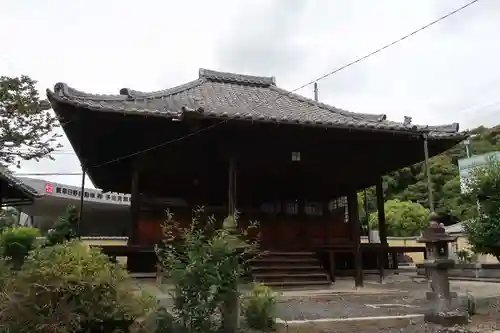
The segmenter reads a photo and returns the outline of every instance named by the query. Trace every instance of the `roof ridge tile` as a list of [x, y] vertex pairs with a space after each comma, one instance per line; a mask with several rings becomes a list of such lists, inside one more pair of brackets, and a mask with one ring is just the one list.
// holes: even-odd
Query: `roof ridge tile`
[[230, 83], [245, 84], [250, 85], [265, 86], [276, 86], [276, 80], [274, 76], [270, 77], [261, 76], [257, 76], [227, 72], [223, 72], [201, 68], [199, 70], [199, 77], [214, 81], [218, 81]]
[[135, 90], [128, 88], [124, 88], [120, 89], [119, 93], [123, 96], [127, 96], [128, 99], [145, 98], [151, 99], [171, 96], [193, 88], [202, 84], [206, 81], [201, 78], [198, 79], [194, 80], [181, 85], [180, 85], [166, 89], [150, 92], [146, 92]]
[[106, 100], [117, 101], [124, 100], [124, 96], [120, 95], [106, 94], [99, 94], [87, 93], [76, 89], [71, 87], [65, 83], [60, 82], [55, 84], [54, 89], [54, 93], [60, 96], [65, 97], [69, 97], [85, 99], [94, 100]]
[[350, 117], [356, 120], [367, 120], [380, 122], [386, 120], [387, 116], [384, 114], [370, 114], [358, 113], [352, 112], [337, 108], [327, 104], [320, 102], [314, 100], [306, 97], [286, 90], [275, 86], [271, 87], [271, 89], [279, 93], [279, 94], [288, 96], [292, 98], [318, 107], [332, 112], [337, 113], [343, 116]]

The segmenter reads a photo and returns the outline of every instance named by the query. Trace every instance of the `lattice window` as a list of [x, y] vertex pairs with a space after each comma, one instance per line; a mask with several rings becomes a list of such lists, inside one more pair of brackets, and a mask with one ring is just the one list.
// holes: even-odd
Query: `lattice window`
[[307, 215], [315, 216], [319, 216], [323, 215], [323, 207], [321, 202], [306, 202], [305, 205], [304, 210]]
[[329, 211], [333, 211], [340, 208], [344, 208], [345, 215], [344, 219], [344, 223], [348, 223], [349, 221], [349, 215], [348, 208], [347, 199], [346, 195], [341, 197], [337, 198], [330, 201], [329, 206]]
[[279, 214], [281, 211], [281, 204], [278, 202], [265, 202], [267, 203], [263, 203], [260, 207], [261, 212], [268, 214]]

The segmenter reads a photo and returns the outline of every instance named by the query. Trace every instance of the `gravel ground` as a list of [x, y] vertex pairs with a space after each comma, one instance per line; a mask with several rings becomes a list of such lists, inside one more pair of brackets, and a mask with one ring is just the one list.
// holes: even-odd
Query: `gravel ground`
[[[310, 319], [373, 316], [425, 313], [431, 305], [425, 298], [425, 293], [428, 289], [426, 281], [417, 282], [409, 280], [390, 281], [380, 287], [391, 288], [408, 291], [399, 295], [359, 296], [352, 295], [340, 296], [331, 296], [321, 299], [302, 298], [279, 303], [278, 308], [278, 317], [285, 320], [295, 319], [300, 320]], [[475, 297], [477, 314], [471, 317], [471, 324], [452, 332], [491, 332], [495, 330], [500, 330], [500, 284], [457, 282], [453, 281], [451, 289], [462, 295], [469, 290]], [[402, 332], [413, 333], [429, 332], [433, 333], [442, 332], [441, 327], [431, 324], [413, 324], [403, 329], [390, 327], [380, 330], [368, 329], [355, 331], [362, 333], [371, 333], [375, 332], [390, 333]], [[374, 309], [365, 304], [388, 304], [386, 303], [407, 304], [415, 307], [409, 308], [403, 308], [399, 307]], [[349, 333], [330, 330], [324, 330], [323, 332]]]
[[[378, 316], [399, 315], [424, 313], [428, 308], [428, 304], [421, 299], [416, 299], [407, 295], [393, 295], [389, 296], [385, 295], [362, 295], [358, 296], [354, 295], [348, 295], [344, 296], [331, 296], [323, 298], [317, 298], [311, 299], [305, 298], [288, 300], [283, 302], [279, 302], [277, 306], [277, 317], [283, 320], [308, 320], [326, 318], [344, 318], [357, 317]], [[390, 304], [395, 306], [384, 306], [376, 309], [377, 304]], [[405, 306], [396, 306], [400, 304]]]
[[[410, 276], [401, 275], [389, 277], [383, 285], [372, 281], [366, 281], [365, 285], [371, 289], [396, 289], [403, 292], [390, 295], [361, 295], [349, 294], [340, 296], [336, 295], [320, 297], [304, 297], [285, 300], [279, 302], [277, 308], [277, 317], [284, 320], [301, 320], [327, 318], [343, 318], [352, 317], [398, 315], [425, 313], [432, 306], [425, 298], [425, 294], [429, 289], [428, 283], [420, 279], [415, 280]], [[451, 281], [451, 289], [460, 295], [464, 295], [468, 291], [475, 297], [478, 313], [472, 317], [472, 321], [467, 327], [474, 332], [490, 332], [496, 329], [500, 330], [500, 283], [487, 283], [460, 281]], [[414, 324], [404, 329], [388, 327], [382, 330], [367, 329], [355, 331], [362, 333], [377, 332], [390, 333], [401, 332], [416, 333], [425, 332], [438, 333], [440, 328], [431, 324]], [[409, 305], [412, 307], [387, 307], [375, 308], [368, 305], [386, 304], [402, 304]], [[169, 303], [165, 295], [158, 295], [163, 306]], [[324, 331], [325, 332], [348, 333], [329, 330]]]

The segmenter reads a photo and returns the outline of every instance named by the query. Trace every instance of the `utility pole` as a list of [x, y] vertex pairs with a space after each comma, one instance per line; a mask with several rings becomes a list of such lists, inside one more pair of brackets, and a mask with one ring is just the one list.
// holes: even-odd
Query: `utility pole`
[[317, 82], [314, 82], [314, 99], [317, 103], [318, 101], [318, 86]]
[[428, 134], [424, 132], [423, 136], [424, 142], [424, 147], [425, 165], [427, 181], [428, 192], [429, 208], [431, 213], [434, 213], [433, 193], [432, 188], [432, 183], [430, 170], [429, 163], [428, 142]]
[[367, 229], [367, 232], [368, 242], [371, 243], [371, 238], [369, 222], [369, 216], [368, 207], [367, 194], [366, 187], [364, 190], [364, 203], [365, 217]]

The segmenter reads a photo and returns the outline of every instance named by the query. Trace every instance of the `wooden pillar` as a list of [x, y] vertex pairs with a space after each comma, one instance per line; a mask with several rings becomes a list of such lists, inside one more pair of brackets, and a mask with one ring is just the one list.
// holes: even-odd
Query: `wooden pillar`
[[[240, 308], [238, 294], [238, 281], [233, 281], [226, 292], [225, 299], [222, 306], [223, 332], [226, 333], [233, 333], [238, 331], [240, 319], [239, 320]], [[229, 159], [228, 174], [228, 218], [232, 221], [231, 225], [223, 226], [225, 229], [229, 229], [229, 232], [233, 233], [238, 226], [238, 221], [234, 219], [236, 211], [236, 165], [234, 156], [230, 155]]]
[[388, 244], [387, 239], [387, 229], [385, 215], [384, 201], [383, 186], [383, 182], [382, 177], [379, 177], [376, 184], [377, 209], [378, 213], [379, 234], [380, 240], [382, 244], [386, 245]]
[[236, 211], [236, 162], [234, 156], [231, 155], [229, 158], [228, 175], [228, 216], [233, 216], [233, 218]]
[[354, 258], [355, 272], [355, 287], [363, 287], [363, 279], [362, 256], [360, 238], [360, 230], [361, 226], [359, 216], [358, 206], [357, 193], [354, 189], [351, 189], [347, 195], [348, 205], [348, 209], [349, 219], [351, 227], [352, 245]]
[[130, 200], [131, 200], [130, 206], [131, 226], [129, 238], [129, 245], [137, 245], [138, 243], [139, 224], [140, 204], [139, 179], [139, 172], [137, 168], [134, 168], [132, 172], [131, 196]]
[[86, 168], [85, 167], [83, 163], [82, 164], [82, 168], [81, 166], [82, 172], [81, 186], [80, 197], [80, 205], [78, 222], [77, 227], [77, 234], [80, 239], [81, 235], [81, 226], [83, 222], [84, 199], [85, 187]]
[[381, 249], [378, 253], [378, 259], [380, 282], [384, 281], [385, 275], [385, 268], [388, 263], [388, 251], [387, 232], [387, 228], [386, 224], [384, 202], [383, 185], [383, 181], [382, 177], [379, 177], [376, 184], [377, 211], [378, 215], [379, 232], [379, 236], [381, 244]]

